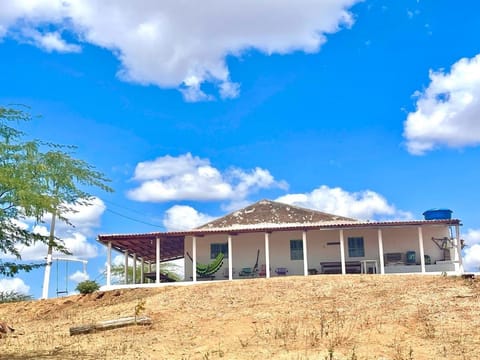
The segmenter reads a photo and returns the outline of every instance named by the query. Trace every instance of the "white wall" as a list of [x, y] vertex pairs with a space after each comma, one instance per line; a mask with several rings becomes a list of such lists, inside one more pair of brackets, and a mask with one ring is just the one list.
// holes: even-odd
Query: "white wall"
[[[307, 232], [308, 269], [316, 268], [320, 272], [320, 263], [327, 261], [340, 261], [340, 245], [328, 245], [340, 241], [340, 233], [338, 229], [333, 230], [312, 230]], [[275, 268], [280, 267], [287, 267], [289, 275], [303, 275], [303, 260], [290, 260], [290, 240], [302, 240], [302, 230], [298, 231], [277, 231], [270, 234], [270, 258], [271, 276], [275, 276]], [[245, 234], [232, 235], [233, 265], [235, 272], [234, 277], [238, 277], [238, 272], [244, 267], [254, 267], [258, 250], [260, 250], [259, 261], [259, 267], [265, 263], [265, 233], [253, 233]], [[344, 230], [345, 250], [346, 261], [369, 259], [379, 261], [378, 236], [377, 229], [360, 228]], [[399, 228], [386, 228], [382, 229], [384, 253], [415, 251], [418, 264], [420, 260], [420, 256], [418, 236], [418, 226]], [[435, 237], [440, 238], [450, 236], [448, 226], [441, 226], [423, 225], [424, 253], [430, 256], [433, 264], [436, 260], [443, 260], [443, 252], [430, 238]], [[210, 243], [227, 243], [228, 234], [215, 234], [196, 238], [197, 246], [197, 263], [210, 263]], [[348, 237], [364, 237], [365, 256], [349, 258], [348, 253]], [[186, 255], [185, 260], [185, 280], [190, 280], [192, 276], [192, 263]], [[217, 280], [224, 278], [223, 273], [227, 271], [229, 259], [225, 259], [223, 266], [216, 275]], [[192, 254], [192, 237], [185, 237], [185, 250]]]

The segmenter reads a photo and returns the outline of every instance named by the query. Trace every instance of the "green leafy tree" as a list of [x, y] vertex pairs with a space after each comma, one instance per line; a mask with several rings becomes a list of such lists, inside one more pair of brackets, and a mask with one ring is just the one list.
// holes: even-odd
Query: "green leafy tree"
[[[86, 188], [99, 188], [106, 191], [113, 191], [107, 184], [109, 180], [100, 172], [84, 161], [72, 157], [75, 147], [59, 145], [36, 140], [24, 140], [25, 134], [11, 125], [15, 123], [30, 121], [32, 116], [20, 109], [0, 107], [0, 252], [16, 256], [16, 260], [22, 260], [17, 249], [18, 245], [31, 246], [36, 242], [42, 242], [48, 245], [46, 279], [50, 269], [53, 250], [68, 253], [61, 240], [55, 236], [55, 223], [57, 219], [69, 223], [68, 214], [72, 212], [74, 206], [79, 204], [90, 205], [93, 198]], [[51, 214], [50, 236], [43, 236], [23, 227], [20, 221], [31, 218], [37, 223], [41, 223], [47, 214]], [[22, 270], [27, 271], [46, 264], [26, 264], [17, 262], [5, 262], [0, 260], [0, 274], [12, 276]], [[48, 283], [44, 283], [44, 292], [48, 290]]]

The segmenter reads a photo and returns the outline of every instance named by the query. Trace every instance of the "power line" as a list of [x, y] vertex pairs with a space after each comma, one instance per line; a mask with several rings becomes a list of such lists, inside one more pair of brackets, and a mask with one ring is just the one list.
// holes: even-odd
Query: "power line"
[[141, 220], [125, 215], [110, 209], [107, 206], [106, 210], [116, 215], [132, 221], [155, 227], [162, 228], [164, 227], [156, 224], [154, 224]]

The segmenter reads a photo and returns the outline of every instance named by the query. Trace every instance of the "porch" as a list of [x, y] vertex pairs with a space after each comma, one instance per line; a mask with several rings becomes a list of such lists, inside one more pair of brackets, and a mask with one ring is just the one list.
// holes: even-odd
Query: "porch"
[[[145, 273], [149, 272], [155, 284], [161, 284], [160, 264], [165, 261], [184, 258], [184, 282], [216, 281], [263, 277], [267, 278], [279, 276], [330, 274], [461, 274], [463, 270], [461, 255], [461, 246], [458, 220], [436, 220], [403, 222], [361, 223], [338, 225], [310, 225], [281, 227], [258, 229], [241, 229], [234, 231], [228, 229], [196, 230], [180, 233], [161, 233], [126, 235], [109, 235], [98, 239], [107, 245], [107, 287], [112, 285], [109, 271], [112, 247], [125, 253], [125, 270], [132, 263], [134, 271], [141, 272], [138, 282], [144, 283], [153, 281], [146, 279]], [[210, 264], [219, 252], [223, 253], [224, 257], [214, 273], [202, 277], [195, 270], [198, 264]]]

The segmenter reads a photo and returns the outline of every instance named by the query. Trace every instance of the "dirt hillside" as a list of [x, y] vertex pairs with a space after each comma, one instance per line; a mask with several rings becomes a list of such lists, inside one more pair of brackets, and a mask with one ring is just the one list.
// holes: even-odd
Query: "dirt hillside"
[[[384, 360], [417, 359], [480, 359], [480, 281], [449, 277], [356, 275], [347, 276], [319, 276], [242, 280], [231, 282], [204, 283], [194, 286], [182, 286], [102, 292], [86, 295], [0, 305], [0, 319], [13, 326], [17, 331], [0, 339], [0, 359], [220, 359], [380, 359]], [[136, 308], [154, 320], [152, 326], [134, 326], [84, 335], [69, 336], [69, 327], [134, 315]]]

